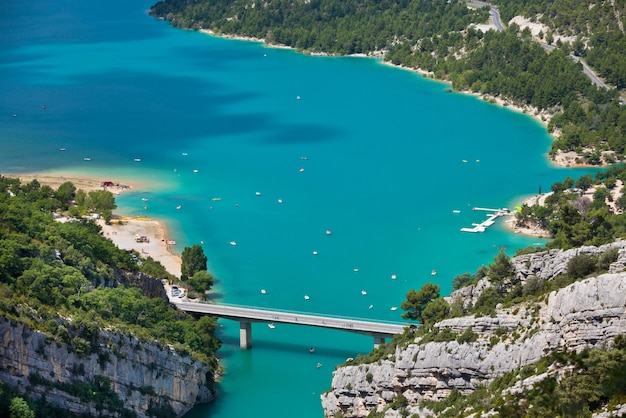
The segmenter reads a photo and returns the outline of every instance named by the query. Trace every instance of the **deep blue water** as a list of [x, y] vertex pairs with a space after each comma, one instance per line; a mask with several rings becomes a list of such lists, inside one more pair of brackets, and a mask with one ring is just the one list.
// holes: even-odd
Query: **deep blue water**
[[[217, 283], [213, 297], [224, 302], [384, 320], [399, 320], [400, 310], [389, 309], [401, 304], [407, 291], [434, 280], [448, 294], [453, 277], [489, 263], [502, 245], [510, 252], [540, 240], [507, 233], [501, 221], [483, 234], [463, 234], [458, 229], [483, 220], [486, 214], [472, 211], [471, 207], [512, 207], [522, 196], [534, 194], [569, 175], [576, 177], [583, 172], [552, 167], [545, 158], [551, 142], [543, 127], [530, 118], [465, 95], [445, 93], [445, 85], [370, 59], [310, 57], [289, 50], [264, 48], [262, 44], [222, 39], [175, 29], [146, 15], [150, 1], [7, 1], [0, 3], [0, 173], [48, 171], [93, 174], [102, 178], [143, 182], [145, 186], [118, 197], [119, 212], [165, 220], [178, 248], [202, 242]], [[320, 392], [329, 389], [334, 365], [372, 348], [372, 338], [341, 332], [281, 325], [272, 330], [262, 324], [253, 326], [253, 350], [239, 351], [237, 322], [222, 321], [224, 346], [219, 354], [228, 372], [219, 386], [220, 397], [215, 403], [192, 410], [190, 417], [269, 417], [321, 417]], [[140, 198], [149, 197], [148, 210]]]

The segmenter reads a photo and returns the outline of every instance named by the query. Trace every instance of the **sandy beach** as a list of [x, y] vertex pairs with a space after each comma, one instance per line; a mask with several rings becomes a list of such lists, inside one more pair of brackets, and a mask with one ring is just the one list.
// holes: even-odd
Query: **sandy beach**
[[[172, 245], [168, 243], [166, 226], [156, 220], [143, 218], [126, 218], [119, 214], [115, 214], [111, 225], [106, 225], [102, 219], [98, 221], [104, 236], [111, 239], [119, 248], [127, 250], [136, 250], [144, 257], [151, 257], [162, 264], [166, 270], [177, 277], [180, 277], [182, 261], [180, 257], [171, 251]], [[47, 185], [56, 189], [62, 184], [68, 181], [72, 182], [77, 189], [81, 189], [86, 192], [97, 190], [108, 190], [115, 194], [119, 194], [133, 189], [138, 186], [136, 182], [128, 182], [123, 180], [111, 178], [99, 178], [69, 174], [69, 175], [53, 173], [22, 173], [18, 174], [3, 174], [7, 177], [19, 178], [24, 184], [36, 179], [43, 185]], [[136, 237], [146, 236], [146, 241], [138, 242]], [[110, 182], [114, 185], [103, 187], [103, 182]]]
[[[111, 178], [99, 178], [84, 176], [70, 174], [68, 175], [64, 174], [48, 173], [34, 173], [2, 174], [7, 177], [19, 178], [22, 183], [29, 183], [35, 179], [43, 185], [47, 185], [56, 190], [62, 184], [69, 181], [72, 182], [77, 189], [81, 189], [86, 192], [97, 190], [108, 190], [115, 194], [119, 194], [139, 186], [135, 183], [130, 183]], [[111, 182], [114, 186], [103, 187], [103, 182]]]
[[171, 252], [172, 242], [167, 240], [166, 229], [159, 221], [143, 218], [127, 218], [122, 217], [113, 220], [111, 225], [107, 225], [102, 219], [97, 222], [102, 227], [102, 234], [106, 237], [111, 239], [119, 248], [127, 250], [135, 250], [140, 253], [143, 257], [151, 257], [161, 263], [168, 272], [180, 278], [181, 273], [181, 267], [182, 261], [180, 257]]

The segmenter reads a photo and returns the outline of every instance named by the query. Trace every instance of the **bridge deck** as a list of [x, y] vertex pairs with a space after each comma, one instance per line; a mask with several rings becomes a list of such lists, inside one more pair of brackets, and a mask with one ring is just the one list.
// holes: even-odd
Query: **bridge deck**
[[390, 337], [402, 333], [407, 324], [387, 322], [377, 322], [368, 320], [343, 317], [332, 317], [289, 311], [281, 311], [230, 305], [187, 302], [173, 303], [180, 309], [192, 313], [202, 313], [239, 321], [258, 322], [271, 322], [313, 326], [334, 329], [340, 329], [369, 335]]

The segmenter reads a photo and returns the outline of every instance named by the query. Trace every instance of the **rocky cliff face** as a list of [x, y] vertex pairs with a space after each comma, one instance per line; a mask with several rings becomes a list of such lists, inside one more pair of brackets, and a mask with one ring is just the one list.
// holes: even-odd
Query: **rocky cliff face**
[[[170, 347], [160, 347], [155, 343], [141, 342], [134, 338], [110, 332], [101, 332], [99, 336], [99, 353], [81, 356], [64, 344], [50, 341], [46, 335], [6, 318], [0, 318], [0, 380], [36, 399], [42, 396], [74, 413], [111, 417], [120, 416], [122, 407], [135, 412], [137, 417], [147, 417], [149, 411], [162, 410], [181, 416], [197, 403], [210, 401], [213, 397], [212, 391], [213, 371], [206, 365], [179, 354]], [[85, 392], [90, 385], [95, 385], [96, 389]], [[109, 405], [119, 405], [117, 409]]]
[[[586, 246], [565, 250], [556, 249], [523, 255], [511, 258], [516, 272], [514, 277], [504, 285], [511, 287], [516, 284], [524, 284], [528, 278], [535, 277], [549, 281], [562, 274], [566, 274], [568, 262], [574, 257], [583, 254], [597, 255], [613, 249], [617, 250], [617, 260], [612, 263], [609, 268], [609, 273], [618, 273], [626, 270], [626, 241], [618, 239], [614, 242], [600, 246]], [[463, 300], [465, 306], [475, 305], [482, 292], [491, 285], [487, 277], [477, 283], [467, 286], [455, 291], [446, 299], [450, 302], [459, 298]]]
[[[326, 416], [333, 416], [340, 412], [346, 417], [366, 417], [370, 411], [384, 408], [399, 394], [404, 395], [411, 405], [423, 398], [437, 400], [446, 397], [455, 387], [464, 393], [471, 392], [476, 386], [513, 369], [533, 363], [545, 355], [558, 349], [578, 351], [585, 347], [603, 348], [610, 345], [617, 334], [626, 332], [626, 275], [623, 271], [624, 242], [610, 244], [619, 248], [619, 259], [611, 267], [611, 271], [621, 271], [587, 279], [551, 293], [540, 301], [500, 311], [493, 317], [463, 317], [444, 320], [435, 325], [441, 330], [447, 328], [455, 333], [462, 333], [471, 327], [477, 338], [475, 342], [459, 343], [456, 339], [446, 342], [432, 342], [422, 343], [417, 339], [406, 347], [396, 349], [396, 354], [373, 364], [340, 367], [333, 375], [332, 389], [321, 397]], [[550, 279], [565, 271], [568, 259], [581, 252], [601, 252], [609, 248], [588, 247], [567, 252], [557, 250], [525, 256], [514, 260], [518, 272], [516, 280], [522, 281], [533, 275]], [[469, 289], [463, 289], [453, 296], [470, 301], [489, 285], [486, 281]], [[409, 409], [410, 414], [421, 415], [425, 412], [415, 407]], [[396, 416], [389, 410], [386, 416]]]
[[116, 268], [114, 272], [116, 283], [119, 283], [127, 287], [136, 287], [142, 290], [141, 291], [142, 295], [151, 298], [159, 298], [169, 302], [162, 280], [140, 272], [132, 271], [127, 271]]

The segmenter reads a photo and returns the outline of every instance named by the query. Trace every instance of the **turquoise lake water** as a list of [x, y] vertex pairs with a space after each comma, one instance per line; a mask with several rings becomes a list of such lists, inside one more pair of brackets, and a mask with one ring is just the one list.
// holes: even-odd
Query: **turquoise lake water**
[[[287, 49], [268, 49], [257, 43], [228, 40], [176, 29], [147, 15], [150, 1], [62, 1], [0, 2], [0, 173], [44, 171], [91, 174], [107, 179], [138, 181], [146, 185], [118, 197], [119, 212], [165, 220], [177, 250], [201, 242], [217, 281], [213, 298], [222, 302], [382, 320], [401, 320], [399, 307], [407, 291], [434, 280], [446, 295], [455, 276], [489, 263], [502, 245], [509, 251], [543, 241], [506, 232], [502, 220], [483, 234], [464, 234], [458, 230], [485, 219], [485, 212], [472, 212], [471, 207], [508, 207], [568, 176], [578, 177], [583, 171], [554, 168], [545, 157], [551, 142], [543, 127], [530, 118], [466, 95], [445, 93], [446, 85], [364, 58], [309, 57]], [[277, 324], [274, 330], [262, 324], [253, 325], [253, 349], [244, 352], [238, 349], [238, 322], [221, 321], [223, 346], [219, 353], [226, 370], [217, 402], [191, 410], [188, 417], [322, 417], [319, 394], [330, 388], [333, 366], [372, 348], [372, 338], [349, 333]]]

